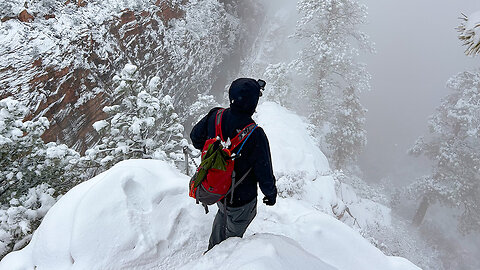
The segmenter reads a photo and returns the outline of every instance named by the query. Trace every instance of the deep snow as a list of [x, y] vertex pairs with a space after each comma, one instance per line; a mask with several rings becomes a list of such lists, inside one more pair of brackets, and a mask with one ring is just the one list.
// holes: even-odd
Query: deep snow
[[0, 263], [0, 270], [98, 269], [281, 269], [419, 269], [406, 259], [386, 256], [350, 227], [335, 218], [332, 207], [344, 203], [335, 191], [335, 181], [332, 176], [326, 159], [309, 134], [308, 125], [298, 116], [274, 103], [267, 102], [259, 106], [256, 120], [264, 129], [270, 141], [275, 173], [277, 177], [280, 195], [274, 207], [258, 204], [258, 214], [243, 238], [229, 238], [204, 255], [215, 211], [205, 215], [203, 209], [188, 197], [188, 177], [164, 162], [152, 160], [132, 160], [121, 162], [111, 169], [72, 189], [53, 206], [34, 235], [30, 244], [22, 250], [7, 255]]

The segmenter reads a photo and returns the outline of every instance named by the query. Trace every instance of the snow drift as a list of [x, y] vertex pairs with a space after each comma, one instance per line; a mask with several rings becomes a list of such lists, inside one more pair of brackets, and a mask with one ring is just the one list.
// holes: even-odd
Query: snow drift
[[29, 245], [21, 250], [7, 255], [0, 263], [0, 270], [47, 269], [212, 269], [330, 269], [419, 269], [406, 259], [386, 256], [352, 229], [332, 216], [332, 206], [342, 202], [336, 195], [333, 177], [328, 175], [329, 167], [325, 157], [308, 134], [308, 126], [298, 116], [274, 103], [267, 102], [259, 106], [256, 120], [264, 129], [270, 141], [275, 173], [278, 179], [280, 197], [274, 207], [258, 206], [258, 214], [243, 238], [229, 238], [204, 255], [206, 249], [215, 211], [205, 215], [203, 209], [188, 197], [188, 176], [182, 174], [165, 162], [150, 160], [131, 160], [122, 162], [105, 172], [71, 190], [53, 206], [34, 235]]

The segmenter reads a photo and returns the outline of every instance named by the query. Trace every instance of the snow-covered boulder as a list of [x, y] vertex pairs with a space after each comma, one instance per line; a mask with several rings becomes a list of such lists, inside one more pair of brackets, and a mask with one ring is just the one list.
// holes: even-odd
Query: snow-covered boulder
[[76, 187], [69, 192], [53, 206], [34, 235], [30, 244], [22, 250], [9, 255], [0, 263], [0, 269], [39, 269], [126, 269], [143, 266], [147, 269], [161, 263], [158, 258], [168, 259], [174, 252], [181, 252], [185, 245], [200, 243], [200, 239], [195, 240], [194, 229], [208, 231], [210, 216], [206, 216], [187, 199], [186, 186], [189, 178], [174, 169], [167, 163], [149, 160], [130, 160], [118, 164], [111, 169]]
[[[279, 178], [279, 188], [283, 186], [283, 192], [274, 207], [258, 204], [258, 214], [247, 231], [244, 238], [229, 238], [204, 255], [216, 209], [205, 215], [203, 209], [188, 197], [188, 178], [165, 162], [149, 160], [132, 160], [121, 162], [109, 170], [84, 183], [77, 186], [60, 199], [48, 213], [27, 247], [6, 256], [0, 263], [0, 270], [103, 269], [273, 269], [382, 269], [419, 269], [404, 258], [386, 256], [351, 228], [332, 216], [332, 203], [341, 203], [340, 199], [336, 196], [333, 177], [325, 173], [330, 170], [324, 156], [309, 136], [307, 126], [298, 116], [274, 103], [264, 103], [258, 109], [257, 121], [264, 129], [270, 141], [275, 173]], [[293, 187], [289, 187], [289, 180], [297, 181]]]

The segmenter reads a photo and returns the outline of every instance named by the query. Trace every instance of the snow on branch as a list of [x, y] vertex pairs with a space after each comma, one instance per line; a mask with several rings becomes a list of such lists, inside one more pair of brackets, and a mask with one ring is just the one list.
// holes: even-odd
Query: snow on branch
[[462, 17], [460, 18], [462, 21], [460, 25], [457, 29], [459, 33], [459, 39], [463, 41], [463, 45], [467, 46], [465, 53], [467, 55], [477, 55], [480, 51], [480, 10], [468, 16], [462, 13]]

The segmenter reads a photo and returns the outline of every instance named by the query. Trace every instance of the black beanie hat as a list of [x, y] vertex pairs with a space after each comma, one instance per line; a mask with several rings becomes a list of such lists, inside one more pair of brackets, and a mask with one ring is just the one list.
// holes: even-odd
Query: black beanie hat
[[255, 112], [256, 106], [257, 106], [260, 94], [260, 86], [255, 79], [247, 78], [240, 78], [233, 81], [229, 89], [229, 93], [230, 107], [233, 111], [244, 113], [251, 115]]

